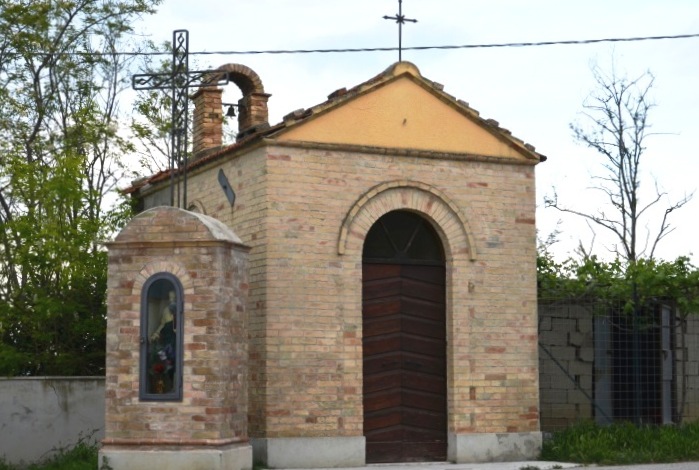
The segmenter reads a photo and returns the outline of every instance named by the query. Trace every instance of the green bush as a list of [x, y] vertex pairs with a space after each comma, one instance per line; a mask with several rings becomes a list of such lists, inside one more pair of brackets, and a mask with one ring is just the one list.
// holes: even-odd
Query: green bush
[[32, 470], [95, 470], [98, 466], [98, 456], [99, 444], [89, 439], [81, 439], [77, 444], [70, 448], [66, 449], [61, 449], [53, 456], [38, 463], [33, 464], [27, 467], [22, 467], [17, 465], [13, 465], [0, 460], [0, 470], [19, 470], [21, 469]]
[[588, 464], [592, 463], [609, 465], [651, 463], [660, 463], [699, 460], [699, 422], [680, 426], [644, 426], [638, 427], [630, 423], [621, 423], [603, 427], [589, 422], [584, 422], [554, 434], [552, 438], [544, 442], [541, 458], [545, 460], [566, 461]]

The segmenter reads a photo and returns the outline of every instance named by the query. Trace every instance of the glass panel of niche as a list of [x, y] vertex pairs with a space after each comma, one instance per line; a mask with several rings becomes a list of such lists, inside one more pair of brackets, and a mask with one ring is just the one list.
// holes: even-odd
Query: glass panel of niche
[[143, 287], [141, 298], [141, 313], [140, 386], [139, 396], [141, 400], [180, 401], [182, 396], [183, 307], [182, 288], [178, 279], [170, 273], [159, 273], [150, 277]]

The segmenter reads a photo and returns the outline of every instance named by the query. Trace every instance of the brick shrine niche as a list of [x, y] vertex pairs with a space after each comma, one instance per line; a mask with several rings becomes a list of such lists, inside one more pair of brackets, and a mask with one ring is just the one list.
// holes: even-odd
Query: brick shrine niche
[[155, 207], [136, 216], [108, 246], [109, 256], [105, 434], [99, 460], [114, 469], [251, 469], [252, 453], [247, 430], [247, 393], [248, 355], [245, 304], [248, 290], [247, 275], [248, 249], [228, 227], [208, 216], [171, 207]]
[[139, 397], [141, 401], [182, 401], [182, 377], [183, 339], [184, 333], [183, 329], [182, 286], [177, 277], [167, 272], [160, 272], [151, 276], [143, 286], [141, 297], [141, 327], [140, 346]]

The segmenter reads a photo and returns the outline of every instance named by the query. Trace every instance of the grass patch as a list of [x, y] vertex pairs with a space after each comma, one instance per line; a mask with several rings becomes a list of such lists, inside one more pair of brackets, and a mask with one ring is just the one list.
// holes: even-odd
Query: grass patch
[[622, 423], [603, 427], [592, 423], [586, 422], [578, 424], [560, 432], [554, 433], [552, 438], [544, 442], [541, 456], [543, 460], [566, 461], [587, 464], [619, 465], [623, 464], [662, 463], [699, 460], [699, 422], [680, 426], [644, 426], [638, 427], [628, 423]]
[[78, 443], [69, 448], [63, 449], [59, 449], [56, 454], [40, 462], [26, 466], [12, 465], [0, 459], [0, 470], [94, 470], [98, 468], [98, 458], [99, 444], [89, 439], [81, 439]]

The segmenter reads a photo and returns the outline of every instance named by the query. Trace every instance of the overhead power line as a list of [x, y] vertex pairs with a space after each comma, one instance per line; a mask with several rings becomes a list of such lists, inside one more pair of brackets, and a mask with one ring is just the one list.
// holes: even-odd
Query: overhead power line
[[[655, 36], [620, 38], [611, 38], [576, 40], [543, 41], [537, 42], [521, 42], [459, 45], [425, 46], [402, 47], [402, 50], [412, 50], [416, 51], [425, 50], [473, 49], [486, 48], [529, 47], [559, 45], [579, 45], [610, 42], [630, 42], [660, 40], [677, 39], [699, 38], [699, 33], [692, 34]], [[256, 51], [252, 50], [244, 51], [214, 51], [190, 52], [191, 55], [239, 55], [272, 54], [317, 53], [334, 53], [369, 52], [397, 51], [399, 47], [381, 47], [377, 48], [359, 48], [325, 49], [273, 50], [264, 50]]]
[[[564, 45], [581, 45], [601, 43], [631, 42], [699, 38], [699, 33], [688, 34], [615, 38], [608, 38], [573, 40], [540, 41], [536, 42], [519, 42], [476, 44], [401, 47], [402, 50], [411, 50], [415, 51], [430, 50], [482, 49], [491, 48], [532, 47]], [[288, 49], [225, 51], [190, 51], [188, 55], [251, 55], [274, 54], [296, 54], [374, 52], [383, 52], [398, 51], [400, 47], [373, 47], [369, 48], [343, 48], [321, 49]], [[93, 56], [170, 56], [172, 52], [153, 52], [127, 51], [125, 52], [110, 52], [106, 53], [92, 52], [81, 52], [63, 53], [67, 55], [84, 56], [88, 55]]]

